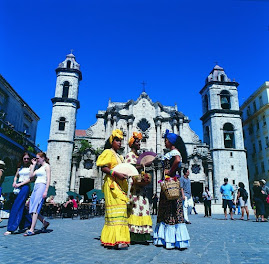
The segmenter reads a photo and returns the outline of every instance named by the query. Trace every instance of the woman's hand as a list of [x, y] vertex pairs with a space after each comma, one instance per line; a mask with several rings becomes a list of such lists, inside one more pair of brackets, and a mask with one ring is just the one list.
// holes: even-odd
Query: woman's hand
[[15, 188], [17, 188], [16, 185], [18, 183], [14, 182], [13, 182], [12, 186]]
[[31, 162], [34, 167], [37, 163], [36, 157], [35, 159], [34, 157], [31, 161]]
[[42, 196], [42, 197], [44, 200], [47, 196], [47, 191], [45, 190]]
[[170, 171], [169, 169], [165, 169], [164, 172], [165, 175], [169, 175]]
[[24, 183], [16, 183], [14, 187], [17, 188], [21, 187], [23, 184]]
[[121, 173], [117, 172], [116, 171], [115, 176], [121, 180], [127, 179], [128, 177], [128, 175]]

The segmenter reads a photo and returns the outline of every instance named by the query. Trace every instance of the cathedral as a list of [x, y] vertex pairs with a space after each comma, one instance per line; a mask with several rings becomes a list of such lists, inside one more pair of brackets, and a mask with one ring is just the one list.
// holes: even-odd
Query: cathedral
[[142, 132], [143, 136], [141, 144], [141, 152], [152, 151], [157, 153], [157, 157], [150, 167], [145, 168], [152, 176], [153, 181], [147, 188], [148, 197], [151, 198], [153, 193], [160, 193], [160, 187], [158, 180], [162, 178], [161, 157], [166, 151], [163, 136], [166, 129], [181, 136], [186, 145], [188, 160], [182, 167], [189, 168], [193, 196], [200, 197], [206, 185], [214, 196], [216, 203], [221, 203], [221, 198], [219, 192], [224, 177], [229, 177], [230, 183], [236, 186], [240, 180], [248, 185], [246, 157], [243, 141], [242, 126], [238, 102], [237, 88], [238, 84], [229, 79], [222, 68], [216, 65], [207, 78], [206, 83], [200, 92], [203, 103], [203, 114], [201, 118], [204, 132], [204, 144], [199, 138], [197, 134], [191, 129], [188, 117], [178, 110], [177, 105], [171, 106], [165, 106], [158, 102], [153, 102], [148, 94], [144, 90], [137, 99], [133, 98], [126, 102], [113, 102], [109, 99], [107, 109], [98, 111], [96, 123], [84, 130], [76, 130], [76, 116], [79, 106], [78, 95], [79, 83], [82, 79], [82, 74], [73, 54], [69, 54], [56, 70], [57, 77], [55, 95], [52, 99], [53, 107], [47, 153], [51, 163], [52, 182], [56, 188], [56, 201], [63, 201], [67, 198], [66, 192], [70, 190], [80, 194], [85, 194], [92, 189], [102, 189], [103, 177], [101, 170], [96, 165], [96, 160], [103, 148], [106, 140], [114, 129], [121, 129], [125, 135], [122, 144], [121, 153], [124, 157], [130, 150], [128, 141], [134, 131]]

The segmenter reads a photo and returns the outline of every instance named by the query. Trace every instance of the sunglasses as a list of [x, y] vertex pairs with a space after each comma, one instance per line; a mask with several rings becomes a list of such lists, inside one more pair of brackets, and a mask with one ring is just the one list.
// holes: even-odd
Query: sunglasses
[[23, 158], [23, 160], [30, 160], [30, 158]]

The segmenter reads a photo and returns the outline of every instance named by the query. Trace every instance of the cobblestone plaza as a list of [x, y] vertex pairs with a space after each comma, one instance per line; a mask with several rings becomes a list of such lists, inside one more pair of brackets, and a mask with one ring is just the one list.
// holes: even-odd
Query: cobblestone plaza
[[[47, 233], [41, 233], [31, 237], [25, 237], [21, 234], [6, 236], [0, 235], [0, 263], [56, 263], [75, 263], [79, 264], [94, 263], [126, 263], [130, 264], [135, 263], [168, 263], [172, 264], [177, 263], [187, 264], [206, 263], [230, 264], [237, 263], [258, 263], [256, 264], [268, 263], [269, 255], [269, 223], [256, 223], [253, 214], [250, 221], [241, 221], [237, 215], [235, 221], [229, 220], [225, 221], [223, 215], [215, 215], [211, 218], [204, 218], [202, 214], [189, 216], [192, 224], [187, 226], [191, 239], [191, 247], [185, 251], [173, 250], [168, 250], [156, 247], [151, 244], [149, 246], [139, 245], [131, 245], [128, 250], [109, 250], [100, 246], [100, 236], [104, 221], [104, 217], [97, 217], [85, 220], [79, 220], [79, 218], [69, 219], [50, 219], [51, 224]], [[5, 218], [0, 225], [0, 230], [3, 234], [6, 230], [7, 221]], [[156, 216], [153, 216], [153, 223], [156, 224]], [[40, 222], [36, 228], [41, 228]]]

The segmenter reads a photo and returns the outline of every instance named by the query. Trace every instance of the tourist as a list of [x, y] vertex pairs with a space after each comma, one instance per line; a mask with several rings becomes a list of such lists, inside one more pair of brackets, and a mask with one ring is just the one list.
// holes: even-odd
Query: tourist
[[259, 181], [254, 181], [253, 186], [253, 200], [255, 204], [256, 210], [256, 222], [259, 222], [260, 217], [261, 218], [261, 222], [265, 222], [267, 221], [264, 217], [265, 212], [264, 201], [263, 202], [264, 198], [265, 192], [263, 191], [261, 186], [260, 185]]
[[[18, 188], [19, 192], [13, 204], [8, 221], [7, 230], [3, 235], [9, 235], [15, 232], [20, 225], [21, 229], [28, 228], [31, 226], [31, 218], [28, 212], [25, 207], [25, 204], [30, 192], [30, 188], [29, 184], [30, 180], [30, 167], [31, 163], [30, 156], [26, 151], [22, 156], [20, 161], [18, 164], [16, 173], [13, 182], [13, 187]], [[18, 184], [17, 182], [18, 179]]]
[[204, 204], [205, 213], [204, 217], [211, 217], [211, 204], [212, 196], [210, 192], [209, 193], [209, 188], [207, 187], [205, 187], [205, 190], [202, 195], [203, 200]]
[[[44, 152], [40, 152], [36, 154], [36, 158], [32, 159], [32, 164], [30, 168], [30, 177], [36, 177], [34, 188], [30, 198], [29, 212], [32, 214], [32, 223], [30, 229], [23, 236], [31, 236], [36, 234], [34, 232], [37, 220], [38, 218], [42, 222], [43, 226], [41, 230], [44, 231], [46, 230], [50, 223], [46, 221], [40, 213], [44, 200], [47, 196], [48, 190], [50, 183], [51, 174], [49, 162]], [[37, 164], [41, 166], [35, 170]]]
[[226, 176], [224, 179], [224, 184], [220, 187], [220, 191], [222, 195], [222, 206], [224, 210], [225, 220], [227, 220], [227, 206], [229, 207], [231, 220], [234, 220], [233, 215], [233, 210], [232, 212], [233, 204], [233, 196], [234, 190], [232, 186], [228, 183], [228, 179]]
[[245, 210], [247, 215], [247, 220], [249, 220], [249, 213], [248, 206], [249, 206], [248, 199], [248, 194], [246, 190], [245, 191], [245, 187], [244, 183], [240, 182], [239, 183], [238, 185], [239, 187], [237, 194], [237, 202], [240, 204], [242, 212], [242, 216], [241, 216], [240, 220], [244, 220], [244, 216]]
[[76, 196], [76, 199], [75, 199], [78, 207], [80, 204], [80, 200], [79, 196]]
[[264, 196], [263, 203], [264, 201], [265, 212], [264, 217], [267, 218], [268, 218], [269, 214], [269, 204], [267, 200], [268, 198], [266, 197], [269, 197], [269, 187], [267, 186], [266, 185], [266, 181], [263, 179], [259, 181], [260, 185], [261, 186], [263, 191], [264, 191]]
[[[149, 201], [146, 195], [146, 191], [144, 187], [139, 185], [134, 181], [131, 188], [130, 203], [129, 207], [130, 213], [128, 216], [128, 221], [130, 233], [131, 245], [136, 243], [148, 245], [151, 238], [150, 234], [153, 230], [152, 229], [152, 220], [150, 214]], [[130, 163], [139, 169], [142, 166], [137, 166], [137, 160], [139, 156], [138, 151], [140, 148], [140, 142], [142, 138], [142, 134], [137, 132], [133, 132], [133, 136], [129, 140], [129, 146], [132, 150], [127, 154], [125, 159], [127, 163]]]
[[104, 180], [103, 190], [105, 197], [105, 223], [101, 235], [101, 244], [106, 247], [117, 249], [128, 249], [128, 245], [130, 244], [130, 235], [128, 226], [127, 211], [127, 204], [128, 200], [127, 195], [128, 188], [127, 175], [114, 171], [113, 168], [117, 165], [123, 162], [123, 157], [117, 153], [121, 146], [121, 141], [123, 138], [123, 132], [117, 128], [116, 130], [112, 131], [112, 134], [106, 142], [105, 149], [98, 158], [96, 164], [97, 166], [101, 167], [102, 172], [106, 173]]
[[97, 200], [97, 196], [96, 192], [93, 192], [92, 197], [91, 201], [92, 199], [92, 211], [93, 215], [96, 215], [97, 211], [96, 213]]
[[67, 205], [71, 205], [69, 206], [76, 210], [78, 209], [78, 205], [76, 200], [75, 200], [73, 195], [70, 195], [68, 198], [68, 200], [64, 205], [65, 208], [70, 207]]
[[54, 200], [54, 196], [53, 195], [49, 195], [51, 196], [47, 198], [46, 201], [48, 204], [51, 204], [56, 206], [56, 204]]
[[191, 224], [191, 223], [188, 216], [189, 208], [190, 206], [190, 211], [192, 210], [193, 204], [193, 199], [191, 193], [191, 183], [189, 177], [189, 170], [186, 168], [184, 168], [183, 171], [183, 176], [180, 177], [180, 184], [182, 192], [183, 206], [184, 215], [185, 223], [187, 224]]
[[157, 194], [158, 193], [154, 193], [153, 197], [152, 198], [152, 205], [153, 205], [152, 209], [152, 213], [153, 215], [157, 215], [158, 201], [159, 200]]
[[[3, 175], [5, 167], [5, 162], [1, 160], [0, 161], [0, 198], [2, 194], [2, 186], [1, 188], [2, 183], [4, 180], [4, 179]], [[1, 215], [0, 216], [0, 223], [2, 222]]]
[[[162, 246], [168, 249], [177, 248], [182, 249], [186, 249], [189, 245], [189, 239], [190, 239], [186, 225], [184, 221], [183, 209], [182, 192], [180, 192], [180, 198], [173, 200], [168, 200], [165, 195], [165, 194], [161, 189], [160, 197], [156, 227], [154, 233], [154, 246]], [[169, 133], [169, 130], [166, 130], [165, 137], [165, 147], [171, 151], [167, 152], [162, 159], [163, 164], [164, 174], [162, 180], [166, 180], [169, 177], [176, 177], [179, 181], [180, 169], [180, 165], [183, 160], [184, 164], [187, 160], [187, 155], [185, 145], [180, 136], [173, 133]]]
[[198, 212], [197, 212], [195, 207], [196, 203], [199, 203], [199, 197], [193, 197], [193, 205], [191, 212], [190, 210], [190, 214], [192, 214], [192, 210], [193, 210], [195, 214], [198, 214]]

